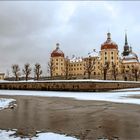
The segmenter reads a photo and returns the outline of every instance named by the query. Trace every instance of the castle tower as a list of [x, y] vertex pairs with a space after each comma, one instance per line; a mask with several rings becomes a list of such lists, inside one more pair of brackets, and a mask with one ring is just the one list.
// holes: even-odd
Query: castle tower
[[52, 72], [52, 76], [64, 76], [65, 74], [64, 70], [65, 72], [65, 62], [64, 53], [60, 50], [59, 45], [60, 47], [59, 43], [56, 44], [56, 48], [51, 54], [51, 59], [53, 71]]
[[118, 45], [114, 42], [111, 40], [111, 33], [108, 32], [107, 35], [107, 39], [101, 46], [100, 57], [101, 55], [101, 62], [103, 65], [107, 62], [109, 62], [111, 65], [112, 63], [118, 65], [119, 60], [118, 57], [118, 53], [119, 53], [118, 49]]

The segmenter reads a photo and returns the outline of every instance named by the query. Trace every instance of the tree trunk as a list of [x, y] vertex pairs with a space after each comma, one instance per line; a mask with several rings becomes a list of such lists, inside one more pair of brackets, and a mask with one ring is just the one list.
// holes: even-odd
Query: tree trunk
[[106, 80], [106, 70], [104, 70], [104, 80]]
[[28, 76], [26, 74], [26, 82], [28, 80]]
[[90, 77], [91, 73], [89, 71], [88, 73], [88, 79], [90, 79]]

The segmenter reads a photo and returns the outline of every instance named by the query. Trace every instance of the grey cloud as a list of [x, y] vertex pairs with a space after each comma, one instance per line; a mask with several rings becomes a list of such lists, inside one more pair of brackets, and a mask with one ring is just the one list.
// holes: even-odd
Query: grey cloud
[[19, 2], [15, 1], [9, 2], [11, 1], [1, 1], [0, 4], [0, 60], [1, 64], [0, 67], [0, 71], [6, 72], [7, 69], [10, 69], [13, 63], [18, 63], [21, 67], [27, 62], [31, 63], [32, 65], [37, 62], [41, 63], [43, 67], [44, 72], [46, 72], [47, 63], [49, 59], [51, 51], [55, 49], [55, 45], [58, 41], [61, 46], [59, 47], [64, 51], [66, 55], [71, 56], [75, 54], [78, 56], [84, 56], [93, 49], [100, 50], [100, 46], [106, 39], [106, 34], [109, 29], [112, 34], [112, 38], [119, 46], [120, 51], [122, 50], [124, 41], [124, 31], [126, 27], [128, 30], [128, 35], [129, 41], [137, 52], [140, 50], [138, 50], [139, 38], [138, 39], [140, 29], [139, 10], [140, 2], [109, 2], [105, 1], [101, 2], [94, 1], [86, 2], [72, 2], [62, 1], [58, 2], [44, 1], [41, 2], [31, 1], [30, 2], [26, 1]]

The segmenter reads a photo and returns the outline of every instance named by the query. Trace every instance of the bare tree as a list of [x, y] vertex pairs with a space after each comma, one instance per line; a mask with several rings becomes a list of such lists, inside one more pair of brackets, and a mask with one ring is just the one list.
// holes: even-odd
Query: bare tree
[[28, 80], [30, 73], [31, 75], [31, 71], [30, 64], [28, 63], [24, 65], [24, 69], [22, 69], [23, 73], [25, 76], [26, 82]]
[[105, 62], [105, 64], [100, 66], [102, 67], [100, 68], [103, 74], [104, 80], [106, 80], [108, 69], [109, 71], [109, 62]]
[[133, 65], [132, 72], [132, 73], [136, 81], [138, 81], [139, 71], [139, 67], [140, 66], [136, 65], [134, 67]]
[[19, 80], [20, 70], [19, 65], [17, 64], [13, 64], [15, 65], [12, 65], [11, 69], [12, 67], [12, 71], [15, 77], [15, 80], [18, 81]]
[[55, 69], [54, 62], [53, 64], [52, 58], [49, 63], [48, 61], [48, 71], [50, 74], [51, 79], [53, 79], [53, 73]]
[[69, 60], [67, 56], [65, 59], [65, 63], [64, 70], [63, 71], [65, 75], [65, 79], [68, 79], [69, 73]]
[[114, 63], [112, 63], [112, 65], [111, 72], [114, 78], [114, 80], [116, 80], [118, 73], [118, 68], [116, 64]]
[[93, 72], [95, 68], [94, 65], [95, 67], [95, 60], [94, 60], [90, 57], [85, 60], [85, 65], [84, 66], [85, 70], [84, 74], [88, 73], [86, 74], [88, 74], [88, 79], [92, 78], [91, 77], [92, 70]]
[[130, 81], [132, 74], [130, 67], [128, 65], [122, 64], [121, 73], [124, 79], [124, 81], [127, 81], [129, 79]]
[[69, 63], [68, 58], [66, 58], [65, 65], [65, 79], [68, 79], [69, 73]]
[[35, 78], [36, 80], [40, 80], [39, 79], [42, 73], [41, 66], [38, 62], [37, 64], [36, 62], [34, 70]]

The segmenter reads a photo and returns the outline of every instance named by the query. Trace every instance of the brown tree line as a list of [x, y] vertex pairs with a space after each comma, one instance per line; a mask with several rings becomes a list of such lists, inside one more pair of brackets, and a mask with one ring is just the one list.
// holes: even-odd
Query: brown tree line
[[[113, 80], [117, 80], [117, 77], [120, 73], [124, 79], [126, 81], [131, 78], [131, 79], [135, 79], [135, 81], [138, 81], [139, 76], [140, 72], [140, 69], [138, 65], [134, 65], [130, 70], [130, 67], [126, 68], [125, 66], [122, 66], [121, 71], [122, 72], [118, 73], [118, 66], [116, 64], [107, 62], [103, 65], [102, 63], [100, 66], [100, 70], [102, 74], [104, 80], [107, 80], [107, 74], [109, 74], [111, 75]], [[23, 68], [22, 71], [23, 72], [20, 72], [20, 68], [18, 64], [15, 64], [11, 66], [12, 70], [12, 72], [16, 81], [18, 81], [19, 80], [21, 75], [23, 75], [26, 81], [29, 80], [29, 79], [31, 75], [32, 69], [29, 63], [26, 63]], [[95, 60], [94, 60], [89, 57], [85, 62], [84, 67], [84, 71], [83, 75], [87, 74], [87, 78], [90, 79], [91, 79], [92, 72], [95, 70]], [[39, 63], [36, 63], [34, 66], [33, 70], [34, 74], [34, 80], [38, 80], [40, 79], [43, 72]], [[55, 68], [52, 61], [51, 61], [47, 64], [48, 66], [48, 72], [50, 73], [50, 77], [51, 79], [55, 79], [54, 75], [53, 77], [53, 73], [55, 69]], [[66, 59], [65, 66], [65, 70], [63, 71], [65, 76], [65, 79], [69, 79], [69, 63], [68, 59]]]
[[[20, 76], [23, 74], [23, 76], [24, 76], [26, 81], [30, 79], [29, 78], [31, 74], [32, 69], [29, 63], [26, 63], [24, 66], [23, 70], [22, 68], [22, 73], [20, 72], [20, 68], [18, 64], [13, 64], [11, 68], [12, 68], [12, 72], [15, 78], [15, 81], [18, 81]], [[42, 75], [41, 65], [38, 63], [37, 62], [34, 66], [34, 80], [39, 80], [41, 75]]]

